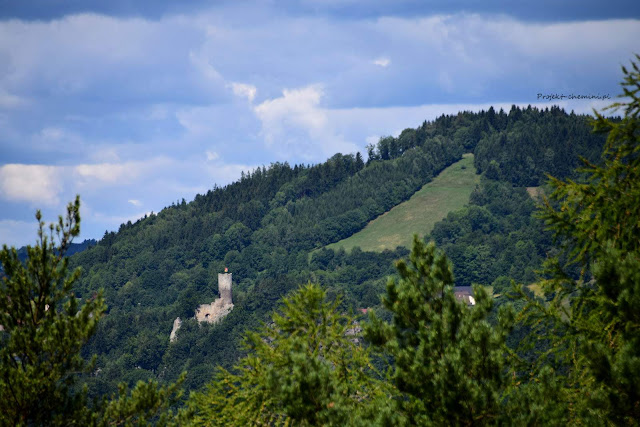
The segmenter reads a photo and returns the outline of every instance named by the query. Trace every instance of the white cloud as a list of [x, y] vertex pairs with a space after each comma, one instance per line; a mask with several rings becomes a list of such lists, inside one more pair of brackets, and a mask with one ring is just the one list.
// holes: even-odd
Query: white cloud
[[129, 199], [128, 202], [129, 203], [137, 207], [138, 207], [142, 206], [142, 202], [140, 200], [134, 199]]
[[326, 115], [324, 111], [318, 107], [321, 98], [323, 94], [322, 88], [318, 85], [313, 85], [297, 89], [290, 90], [284, 89], [282, 97], [276, 98], [271, 100], [267, 100], [255, 107], [255, 112], [262, 122], [263, 126], [263, 130], [267, 142], [273, 143], [276, 138], [284, 136], [284, 129], [287, 124], [306, 129], [311, 134], [318, 134], [326, 125]]
[[126, 182], [138, 176], [139, 172], [136, 164], [132, 162], [119, 164], [115, 163], [87, 164], [83, 164], [75, 166], [74, 171], [79, 177], [83, 178], [87, 181], [96, 181], [111, 184]]
[[383, 57], [382, 57], [375, 59], [373, 62], [373, 64], [384, 68], [390, 65], [391, 61], [389, 58]]
[[281, 97], [265, 101], [253, 108], [262, 125], [261, 134], [269, 148], [281, 157], [290, 160], [297, 158], [309, 160], [318, 160], [332, 155], [338, 152], [347, 153], [357, 151], [356, 145], [344, 139], [340, 134], [336, 133], [328, 119], [328, 110], [319, 106], [324, 93], [321, 85], [313, 85], [295, 89], [284, 89]]
[[32, 204], [58, 205], [59, 200], [58, 196], [62, 189], [61, 187], [60, 172], [59, 168], [54, 166], [18, 164], [7, 164], [0, 167], [0, 195], [4, 198], [11, 201], [16, 201], [29, 202]]
[[236, 96], [248, 98], [249, 102], [252, 102], [257, 92], [257, 88], [254, 85], [233, 82], [232, 81], [231, 86], [233, 92]]
[[217, 152], [207, 150], [205, 154], [206, 154], [207, 161], [211, 161], [215, 160], [219, 158], [219, 156]]
[[163, 176], [162, 171], [173, 166], [176, 162], [172, 159], [165, 157], [155, 157], [150, 159], [112, 163], [107, 163], [83, 164], [77, 165], [72, 168], [74, 178], [80, 187], [92, 187], [105, 185], [118, 186], [130, 184], [135, 180], [143, 177], [147, 179], [152, 176]]

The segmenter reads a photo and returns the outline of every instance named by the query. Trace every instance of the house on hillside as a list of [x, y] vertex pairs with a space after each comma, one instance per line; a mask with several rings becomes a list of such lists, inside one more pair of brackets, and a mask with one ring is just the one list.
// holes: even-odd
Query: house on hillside
[[454, 295], [457, 300], [464, 302], [469, 306], [472, 306], [476, 304], [475, 300], [473, 296], [473, 289], [469, 286], [464, 287], [454, 287]]

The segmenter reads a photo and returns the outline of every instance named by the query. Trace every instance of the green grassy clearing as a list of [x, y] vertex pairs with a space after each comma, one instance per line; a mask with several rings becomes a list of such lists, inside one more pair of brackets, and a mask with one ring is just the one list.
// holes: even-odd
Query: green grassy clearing
[[479, 178], [473, 165], [473, 155], [469, 153], [464, 155], [462, 160], [450, 166], [419, 190], [407, 201], [400, 204], [373, 220], [362, 230], [349, 237], [338, 242], [327, 245], [327, 248], [336, 249], [342, 247], [349, 252], [353, 247], [358, 246], [363, 250], [380, 252], [386, 249], [394, 249], [398, 246], [411, 247], [412, 237], [415, 232], [421, 237], [429, 233], [436, 222], [442, 219], [450, 212], [462, 208], [467, 202], [472, 191], [479, 182]]

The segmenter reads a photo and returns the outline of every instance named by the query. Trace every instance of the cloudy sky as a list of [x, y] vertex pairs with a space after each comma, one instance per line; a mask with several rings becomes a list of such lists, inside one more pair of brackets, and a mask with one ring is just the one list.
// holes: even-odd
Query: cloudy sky
[[40, 208], [52, 220], [77, 193], [82, 199], [82, 238], [100, 238], [106, 230], [116, 230], [120, 224], [208, 190], [239, 178], [241, 171], [276, 162], [319, 163], [337, 152], [355, 153], [384, 135], [395, 135], [443, 113], [527, 104], [549, 106], [555, 103], [580, 113], [607, 105], [610, 101], [546, 101], [537, 94], [618, 95], [621, 69], [640, 49], [640, 2], [612, 0], [606, 2], [545, 0], [532, 2], [459, 0], [455, 1], [380, 0], [224, 1], [115, 0], [27, 1], [0, 0], [0, 242], [18, 246], [35, 242], [35, 209]]

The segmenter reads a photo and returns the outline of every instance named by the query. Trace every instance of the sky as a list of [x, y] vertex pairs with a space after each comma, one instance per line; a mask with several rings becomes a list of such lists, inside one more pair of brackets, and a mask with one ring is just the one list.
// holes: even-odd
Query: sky
[[[447, 1], [387, 0], [218, 1], [120, 0], [0, 0], [0, 243], [18, 246], [36, 243], [35, 209], [41, 209], [46, 220], [53, 220], [78, 193], [81, 197], [81, 238], [101, 238], [106, 232], [177, 202], [237, 180], [242, 172], [275, 162], [316, 164], [338, 153], [366, 153], [366, 145], [443, 114], [519, 105], [545, 107], [555, 105], [583, 114], [610, 104], [620, 92], [621, 70], [640, 50], [640, 1], [538, 1], [532, 2], [460, 0]], [[604, 99], [551, 100], [548, 95], [596, 96]]]

